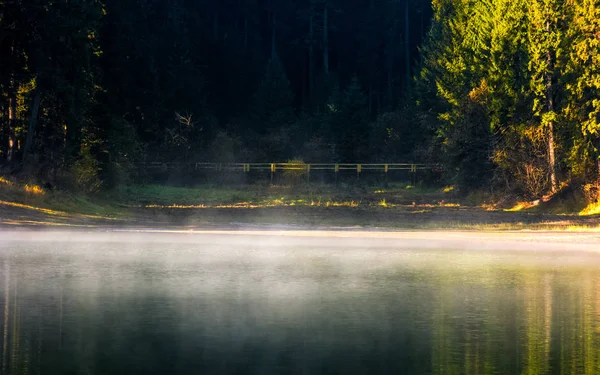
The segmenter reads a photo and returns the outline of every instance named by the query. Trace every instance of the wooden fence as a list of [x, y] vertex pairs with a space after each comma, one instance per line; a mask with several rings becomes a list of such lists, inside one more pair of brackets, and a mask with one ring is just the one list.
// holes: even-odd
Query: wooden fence
[[408, 163], [380, 163], [376, 164], [364, 163], [292, 163], [288, 162], [280, 163], [203, 163], [203, 162], [187, 164], [174, 162], [165, 163], [159, 162], [151, 162], [147, 163], [142, 163], [140, 167], [150, 170], [159, 171], [180, 170], [184, 169], [196, 171], [217, 172], [232, 172], [248, 174], [253, 171], [270, 173], [271, 183], [277, 173], [294, 172], [305, 177], [308, 182], [310, 182], [311, 173], [320, 172], [329, 172], [334, 174], [335, 180], [337, 183], [339, 173], [355, 173], [358, 180], [362, 176], [360, 175], [368, 172], [375, 173], [382, 173], [387, 181], [388, 174], [397, 171], [404, 171], [412, 174], [413, 178], [420, 171], [441, 172], [440, 165], [430, 164]]

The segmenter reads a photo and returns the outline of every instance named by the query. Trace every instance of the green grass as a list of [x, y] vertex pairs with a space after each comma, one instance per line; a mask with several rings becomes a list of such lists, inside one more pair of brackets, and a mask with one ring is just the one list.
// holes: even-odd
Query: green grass
[[18, 205], [23, 208], [35, 211], [41, 209], [54, 212], [58, 215], [80, 215], [104, 217], [108, 218], [123, 217], [127, 216], [127, 212], [110, 200], [108, 196], [99, 196], [91, 197], [81, 194], [57, 190], [47, 190], [41, 187], [31, 183], [20, 183], [0, 177], [0, 201], [7, 203], [12, 203]]
[[409, 185], [391, 186], [384, 189], [370, 186], [338, 186], [317, 184], [309, 185], [308, 184], [293, 187], [285, 186], [251, 185], [236, 187], [225, 187], [208, 185], [192, 187], [181, 187], [158, 185], [138, 185], [122, 188], [112, 195], [114, 200], [120, 204], [131, 206], [183, 206], [252, 204], [260, 206], [281, 205], [339, 206], [378, 205], [382, 201], [386, 201], [392, 206], [396, 204], [410, 204], [414, 201], [432, 203], [434, 204], [449, 198], [452, 202], [452, 194], [443, 193], [441, 189], [426, 189]]
[[136, 185], [120, 189], [117, 193], [117, 199], [125, 204], [136, 205], [192, 205], [252, 201], [259, 199], [260, 195], [260, 191], [253, 188], [248, 189], [222, 188], [207, 186], [201, 186], [192, 188], [157, 185]]
[[[295, 186], [246, 185], [237, 187], [209, 185], [182, 187], [159, 185], [135, 185], [91, 196], [61, 191], [47, 191], [30, 184], [20, 184], [0, 178], [0, 204], [4, 210], [4, 222], [50, 224], [113, 223], [117, 225], [149, 225], [164, 226], [242, 223], [269, 224], [290, 224], [314, 226], [354, 226], [396, 229], [529, 230], [597, 230], [600, 221], [573, 215], [546, 217], [547, 212], [535, 212], [529, 209], [519, 212], [503, 212], [499, 208], [490, 213], [478, 205], [481, 197], [471, 196], [459, 202], [457, 193], [448, 188], [426, 188], [400, 184], [383, 187], [360, 185], [327, 185], [315, 184]], [[554, 202], [561, 210], [569, 200]], [[461, 206], [466, 201], [474, 203]]]

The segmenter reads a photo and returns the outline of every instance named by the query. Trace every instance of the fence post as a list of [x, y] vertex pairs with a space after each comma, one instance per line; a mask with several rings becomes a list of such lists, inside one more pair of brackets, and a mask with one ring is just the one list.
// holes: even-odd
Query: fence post
[[362, 169], [362, 165], [361, 164], [357, 164], [357, 179], [360, 180], [360, 174]]
[[274, 163], [272, 163], [270, 167], [271, 173], [271, 185], [273, 185], [274, 176], [275, 170], [276, 172], [276, 167]]
[[311, 165], [309, 164], [306, 165], [307, 171], [307, 183], [310, 183], [310, 179]]
[[339, 164], [335, 164], [334, 171], [335, 179], [335, 183], [337, 186], [338, 182], [339, 165]]
[[384, 185], [387, 189], [388, 183], [388, 176], [389, 166], [390, 165], [386, 164], [384, 166], [384, 175], [385, 173], [384, 181]]

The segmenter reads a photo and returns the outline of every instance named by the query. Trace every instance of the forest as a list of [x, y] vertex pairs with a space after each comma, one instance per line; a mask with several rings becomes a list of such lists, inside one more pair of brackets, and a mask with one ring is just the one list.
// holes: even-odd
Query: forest
[[292, 159], [308, 162], [416, 162], [441, 164], [444, 181], [466, 191], [480, 189], [503, 190], [535, 198], [572, 186], [596, 190], [600, 167], [600, 0], [74, 0], [0, 0], [0, 164], [11, 174], [89, 192], [135, 182], [141, 162], [281, 162]]

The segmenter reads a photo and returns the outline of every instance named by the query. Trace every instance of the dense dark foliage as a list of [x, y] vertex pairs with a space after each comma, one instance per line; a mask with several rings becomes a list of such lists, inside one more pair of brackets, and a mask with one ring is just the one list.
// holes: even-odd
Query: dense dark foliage
[[[136, 164], [142, 161], [282, 161], [296, 157], [317, 161], [359, 161], [412, 158], [414, 147], [400, 139], [399, 135], [411, 137], [415, 124], [406, 116], [390, 117], [406, 98], [419, 43], [423, 40], [431, 14], [430, 2], [413, 0], [126, 0], [5, 0], [0, 2], [0, 120], [1, 126], [0, 158], [13, 169], [58, 181], [70, 178], [91, 188], [119, 183], [131, 176]], [[373, 126], [386, 127], [376, 133]]]
[[598, 180], [600, 164], [600, 2], [596, 0], [200, 0], [0, 0], [0, 159], [15, 172], [52, 181], [68, 181], [90, 189], [113, 186], [135, 177], [136, 164], [146, 161], [280, 162], [294, 158], [310, 162], [431, 161], [444, 164], [447, 180], [465, 188], [499, 187], [535, 197], [556, 191], [574, 181], [585, 185]]

